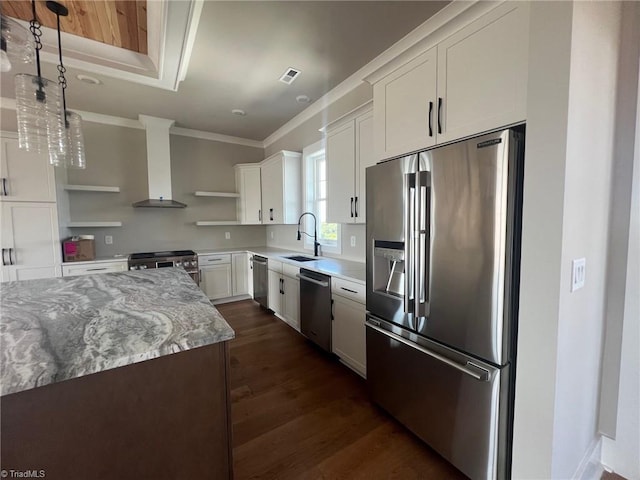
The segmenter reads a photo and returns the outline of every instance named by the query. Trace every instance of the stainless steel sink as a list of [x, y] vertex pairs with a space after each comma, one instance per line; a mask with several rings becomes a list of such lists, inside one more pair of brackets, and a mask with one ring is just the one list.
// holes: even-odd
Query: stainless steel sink
[[303, 262], [314, 261], [316, 260], [316, 258], [303, 256], [299, 255], [293, 255], [295, 256], [291, 256], [285, 257], [285, 258], [299, 262]]

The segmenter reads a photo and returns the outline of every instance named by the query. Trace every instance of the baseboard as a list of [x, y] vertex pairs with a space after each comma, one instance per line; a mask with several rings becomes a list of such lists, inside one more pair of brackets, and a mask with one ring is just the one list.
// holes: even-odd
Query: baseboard
[[601, 462], [602, 440], [602, 436], [598, 435], [598, 437], [592, 441], [577, 469], [572, 478], [576, 480], [600, 480], [604, 472], [604, 468]]
[[251, 299], [252, 297], [248, 295], [238, 295], [240, 296], [222, 298], [222, 299], [211, 300], [211, 303], [214, 305], [228, 303], [247, 299]]

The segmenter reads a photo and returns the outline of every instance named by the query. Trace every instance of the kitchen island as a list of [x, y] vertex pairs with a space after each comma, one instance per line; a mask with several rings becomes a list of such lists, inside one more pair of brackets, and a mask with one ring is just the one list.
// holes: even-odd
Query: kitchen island
[[232, 471], [228, 379], [228, 341], [234, 337], [234, 332], [184, 271], [175, 267], [146, 271], [126, 272], [0, 284], [1, 410], [1, 469], [9, 471], [43, 471], [47, 478], [81, 479], [108, 478], [230, 478]]

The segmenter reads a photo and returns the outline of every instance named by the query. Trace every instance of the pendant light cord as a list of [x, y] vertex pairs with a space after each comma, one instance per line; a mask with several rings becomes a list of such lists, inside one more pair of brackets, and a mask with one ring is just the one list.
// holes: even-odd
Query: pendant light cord
[[57, 67], [59, 73], [58, 78], [59, 83], [62, 88], [63, 110], [65, 113], [65, 124], [68, 129], [68, 121], [66, 117], [66, 100], [65, 91], [67, 86], [67, 82], [65, 77], [66, 69], [63, 64], [62, 50], [61, 45], [61, 35], [60, 18], [60, 14], [56, 12], [57, 22], [57, 34], [58, 38], [59, 60], [59, 64]]
[[32, 18], [30, 22], [30, 30], [34, 38], [37, 71], [38, 83], [38, 89], [37, 94], [38, 100], [43, 101], [45, 99], [41, 77], [40, 57], [39, 52], [42, 47], [41, 38], [42, 34], [41, 25], [37, 19], [36, 10], [36, 4], [35, 0], [32, 0]]

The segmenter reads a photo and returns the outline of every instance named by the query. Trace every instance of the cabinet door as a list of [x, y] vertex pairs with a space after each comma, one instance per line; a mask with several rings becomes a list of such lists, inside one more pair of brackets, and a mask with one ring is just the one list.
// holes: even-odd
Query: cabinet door
[[333, 352], [346, 364], [363, 376], [366, 376], [366, 342], [365, 319], [366, 314], [364, 305], [334, 294], [333, 298], [334, 304], [334, 320], [332, 326], [332, 340]]
[[246, 253], [237, 253], [232, 255], [232, 266], [233, 270], [232, 281], [232, 295], [235, 296], [248, 294], [248, 257]]
[[370, 112], [355, 119], [356, 139], [356, 166], [355, 189], [356, 200], [354, 205], [355, 223], [366, 223], [366, 168], [375, 164], [376, 162], [373, 151], [373, 113]]
[[241, 224], [262, 224], [261, 211], [262, 206], [261, 189], [260, 166], [255, 167], [239, 168], [237, 172], [237, 188], [240, 194], [240, 198], [238, 202], [239, 207], [238, 218]]
[[299, 290], [299, 280], [288, 276], [283, 276], [283, 280], [284, 302], [283, 308], [284, 312], [284, 317], [288, 324], [300, 332], [299, 303], [300, 299]]
[[281, 224], [283, 220], [283, 190], [282, 161], [274, 161], [263, 165], [261, 170], [262, 192], [262, 204], [263, 210], [262, 219], [262, 223], [267, 224]]
[[0, 200], [7, 201], [56, 202], [55, 176], [54, 167], [49, 164], [47, 154], [29, 153], [19, 148], [17, 139], [9, 138], [1, 138], [0, 183]]
[[227, 263], [228, 264], [223, 264], [201, 268], [201, 284], [200, 286], [209, 299], [213, 300], [232, 296], [231, 273], [231, 265]]
[[0, 222], [1, 228], [0, 242], [5, 254], [2, 260], [3, 266], [2, 280], [21, 280], [56, 277], [61, 275], [61, 248], [59, 236], [56, 205], [52, 203], [35, 203], [5, 202], [0, 209]]
[[282, 286], [281, 279], [282, 279], [281, 274], [268, 269], [268, 308], [276, 313], [280, 314], [282, 311]]
[[437, 51], [434, 47], [390, 74], [374, 85], [374, 123], [376, 160], [380, 160], [426, 148], [435, 144], [436, 122], [435, 114], [436, 106], [436, 69]]
[[528, 2], [506, 2], [462, 29], [438, 45], [438, 96], [443, 102], [440, 114], [443, 131], [438, 136], [438, 144], [526, 120], [526, 100], [528, 69]]
[[327, 210], [327, 221], [334, 223], [352, 223], [354, 219], [354, 196], [355, 181], [354, 177], [355, 163], [355, 122], [351, 121], [327, 133], [326, 142]]

